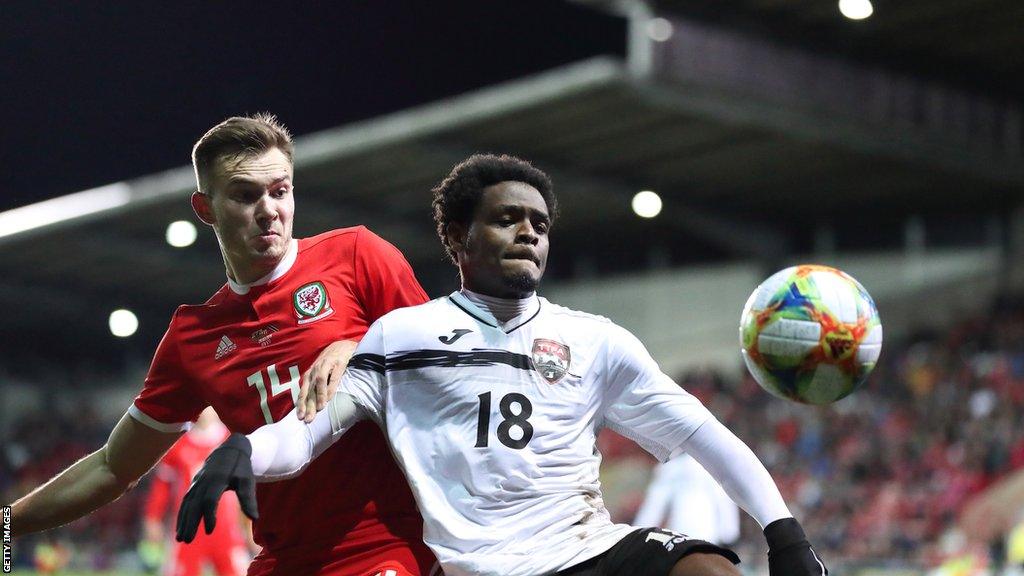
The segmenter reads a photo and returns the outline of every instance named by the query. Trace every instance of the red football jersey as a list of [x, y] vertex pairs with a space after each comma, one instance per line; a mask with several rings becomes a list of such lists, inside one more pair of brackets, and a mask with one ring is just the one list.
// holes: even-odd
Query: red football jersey
[[[145, 505], [144, 514], [147, 519], [163, 522], [168, 516], [168, 510], [175, 514], [194, 476], [202, 466], [206, 458], [229, 434], [226, 428], [218, 423], [201, 432], [194, 430], [182, 436], [165, 455], [156, 467]], [[241, 512], [237, 497], [233, 492], [221, 498], [216, 512], [217, 526], [213, 533], [208, 536], [203, 529], [197, 532], [195, 542], [215, 538], [222, 546], [244, 545], [244, 538], [241, 531]]]
[[[181, 430], [210, 404], [231, 431], [245, 433], [284, 417], [293, 409], [302, 376], [326, 345], [341, 339], [360, 339], [372, 322], [392, 309], [420, 304], [428, 300], [406, 260], [396, 248], [360, 225], [296, 241], [275, 271], [250, 285], [226, 284], [202, 306], [179, 306], [155, 355], [143, 389], [128, 412], [138, 420], [162, 431]], [[260, 517], [254, 524], [255, 540], [264, 547], [249, 573], [311, 573], [341, 558], [354, 560], [392, 548], [413, 548], [418, 558], [430, 558], [422, 542], [422, 522], [407, 483], [394, 462], [380, 429], [367, 421], [355, 427], [296, 478], [256, 486]]]

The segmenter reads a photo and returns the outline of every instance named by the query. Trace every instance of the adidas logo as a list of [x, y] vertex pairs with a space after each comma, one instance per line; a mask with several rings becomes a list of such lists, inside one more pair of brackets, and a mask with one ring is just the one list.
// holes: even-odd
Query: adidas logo
[[219, 360], [228, 354], [236, 350], [237, 346], [224, 334], [218, 344], [215, 354], [215, 360]]

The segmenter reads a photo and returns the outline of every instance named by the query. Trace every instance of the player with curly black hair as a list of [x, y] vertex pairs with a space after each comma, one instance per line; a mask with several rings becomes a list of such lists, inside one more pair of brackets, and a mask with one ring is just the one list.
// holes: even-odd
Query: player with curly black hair
[[454, 167], [450, 174], [433, 190], [433, 212], [439, 236], [453, 262], [457, 264], [457, 259], [447, 239], [448, 228], [451, 223], [467, 226], [472, 218], [486, 188], [502, 182], [520, 182], [531, 186], [538, 191], [546, 204], [549, 219], [552, 224], [558, 215], [558, 205], [551, 181], [547, 174], [526, 161], [509, 155], [475, 154]]

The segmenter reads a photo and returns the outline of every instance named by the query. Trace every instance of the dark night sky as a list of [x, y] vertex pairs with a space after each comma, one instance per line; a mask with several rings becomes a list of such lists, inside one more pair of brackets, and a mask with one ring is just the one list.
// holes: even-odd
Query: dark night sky
[[74, 3], [6, 2], [0, 8], [0, 108], [4, 113], [0, 159], [0, 210], [189, 163], [190, 146], [208, 127], [230, 115], [272, 110], [298, 135], [390, 112], [600, 54], [623, 54], [626, 24], [622, 20], [564, 0], [460, 1], [383, 1], [342, 1], [292, 8], [283, 3], [232, 2], [126, 3], [78, 2]]

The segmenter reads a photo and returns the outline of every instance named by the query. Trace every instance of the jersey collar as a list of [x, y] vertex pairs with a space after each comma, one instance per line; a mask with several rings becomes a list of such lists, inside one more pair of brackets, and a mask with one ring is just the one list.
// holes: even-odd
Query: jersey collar
[[503, 324], [488, 310], [476, 304], [459, 291], [449, 294], [449, 299], [458, 307], [474, 318], [487, 325], [500, 330], [508, 334], [529, 322], [539, 314], [541, 303], [540, 298], [534, 294], [531, 305], [525, 312]]
[[240, 295], [244, 295], [248, 293], [250, 288], [268, 283], [279, 278], [289, 271], [297, 258], [298, 240], [293, 238], [284, 257], [271, 272], [251, 283], [244, 284], [236, 282], [228, 276], [228, 283], [233, 292]]

